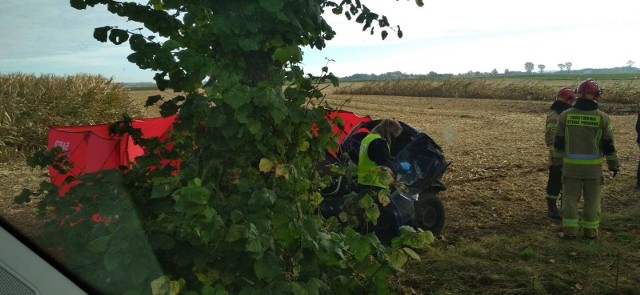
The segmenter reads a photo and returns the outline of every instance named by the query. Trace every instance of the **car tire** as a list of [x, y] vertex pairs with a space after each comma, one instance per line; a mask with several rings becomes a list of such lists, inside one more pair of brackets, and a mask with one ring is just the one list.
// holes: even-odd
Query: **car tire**
[[418, 228], [431, 231], [435, 235], [439, 235], [443, 229], [445, 221], [445, 212], [443, 203], [435, 193], [431, 192], [422, 192], [420, 195], [415, 207], [415, 223]]

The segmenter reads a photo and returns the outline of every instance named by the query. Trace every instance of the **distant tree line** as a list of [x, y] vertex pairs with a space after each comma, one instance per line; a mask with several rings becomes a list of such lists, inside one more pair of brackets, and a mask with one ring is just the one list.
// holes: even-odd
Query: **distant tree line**
[[623, 67], [605, 68], [586, 68], [578, 70], [571, 70], [572, 63], [564, 63], [561, 71], [551, 72], [544, 72], [546, 66], [542, 64], [537, 65], [539, 73], [532, 73], [536, 66], [529, 62], [525, 64], [525, 71], [512, 71], [506, 68], [503, 73], [499, 73], [496, 68], [489, 72], [471, 71], [456, 75], [449, 73], [437, 73], [433, 71], [426, 74], [410, 74], [399, 71], [390, 72], [379, 74], [367, 74], [359, 73], [344, 77], [340, 77], [340, 81], [364, 81], [387, 80], [414, 79], [425, 79], [463, 77], [484, 77], [507, 76], [523, 76], [536, 74], [551, 75], [570, 75], [593, 74], [613, 74], [636, 73], [640, 73], [640, 68], [633, 67], [633, 63], [627, 62], [628, 66]]

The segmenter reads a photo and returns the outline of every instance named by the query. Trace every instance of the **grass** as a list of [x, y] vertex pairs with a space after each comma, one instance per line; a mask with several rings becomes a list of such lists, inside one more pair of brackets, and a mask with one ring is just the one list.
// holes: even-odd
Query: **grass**
[[637, 234], [640, 227], [640, 207], [637, 205], [627, 210], [604, 217], [604, 223], [610, 226], [622, 226], [636, 229], [630, 232], [618, 231], [594, 241], [583, 239], [572, 240], [550, 239], [547, 230], [534, 228], [519, 235], [497, 235], [487, 236], [476, 241], [468, 240], [423, 254], [424, 260], [411, 263], [398, 283], [405, 294], [500, 294], [640, 294], [637, 283], [640, 279], [640, 271], [637, 267], [640, 263], [640, 238]]

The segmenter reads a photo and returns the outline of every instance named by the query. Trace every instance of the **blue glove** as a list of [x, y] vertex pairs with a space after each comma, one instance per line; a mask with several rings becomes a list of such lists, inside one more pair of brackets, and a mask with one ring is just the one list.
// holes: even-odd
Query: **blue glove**
[[401, 162], [400, 165], [403, 170], [408, 172], [409, 170], [410, 172], [411, 165], [407, 162]]

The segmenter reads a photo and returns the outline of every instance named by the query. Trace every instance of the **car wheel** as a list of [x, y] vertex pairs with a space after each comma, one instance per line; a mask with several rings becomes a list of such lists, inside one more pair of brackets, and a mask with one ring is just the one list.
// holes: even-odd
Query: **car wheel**
[[430, 231], [435, 235], [439, 235], [444, 227], [445, 215], [444, 207], [439, 197], [434, 192], [425, 192], [420, 195], [415, 207], [416, 225], [419, 228]]

